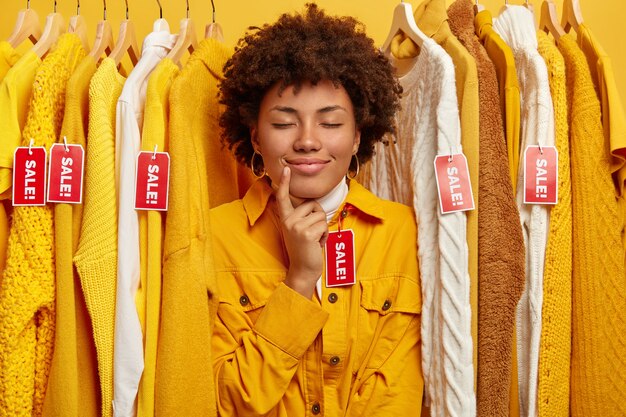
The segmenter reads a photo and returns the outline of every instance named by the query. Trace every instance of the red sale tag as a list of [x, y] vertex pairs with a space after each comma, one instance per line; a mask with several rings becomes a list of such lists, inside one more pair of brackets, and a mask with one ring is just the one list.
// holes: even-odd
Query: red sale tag
[[524, 204], [557, 204], [558, 198], [558, 152], [556, 148], [551, 146], [545, 147], [533, 146], [526, 147], [524, 158]]
[[169, 178], [170, 158], [168, 152], [150, 152], [144, 151], [139, 153], [137, 160], [135, 198], [135, 209], [140, 210], [150, 210], [167, 211], [168, 207]]
[[474, 210], [474, 202], [466, 157], [462, 154], [436, 156], [434, 161], [436, 178], [441, 211], [444, 214], [455, 212]]
[[77, 144], [64, 144], [56, 143], [51, 146], [50, 152], [48, 186], [48, 195], [47, 200], [50, 202], [80, 204], [82, 200], [84, 168], [84, 150], [82, 146]]
[[354, 233], [350, 228], [336, 232], [329, 232], [325, 250], [325, 256], [326, 260], [325, 265], [326, 287], [346, 286], [355, 284], [356, 280], [354, 245]]
[[43, 147], [18, 147], [14, 153], [13, 170], [13, 189], [12, 202], [13, 206], [44, 206], [46, 203], [46, 149]]

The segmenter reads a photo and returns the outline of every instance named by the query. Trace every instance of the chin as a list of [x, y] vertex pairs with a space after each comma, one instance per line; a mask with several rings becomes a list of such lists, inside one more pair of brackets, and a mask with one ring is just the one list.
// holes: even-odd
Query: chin
[[294, 179], [290, 185], [290, 194], [295, 197], [302, 199], [315, 199], [323, 197], [327, 194], [339, 183], [340, 179], [333, 183], [319, 179], [310, 178], [303, 180], [296, 180]]

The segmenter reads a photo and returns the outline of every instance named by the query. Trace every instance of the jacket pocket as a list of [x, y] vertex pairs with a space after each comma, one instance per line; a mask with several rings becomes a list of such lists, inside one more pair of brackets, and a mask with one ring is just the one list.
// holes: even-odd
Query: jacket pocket
[[367, 369], [377, 369], [381, 367], [405, 336], [406, 330], [413, 320], [417, 320], [421, 310], [421, 291], [417, 282], [406, 277], [395, 275], [360, 281], [361, 293], [360, 307], [358, 313], [357, 340], [357, 361], [355, 361], [355, 372], [362, 367], [364, 362]]

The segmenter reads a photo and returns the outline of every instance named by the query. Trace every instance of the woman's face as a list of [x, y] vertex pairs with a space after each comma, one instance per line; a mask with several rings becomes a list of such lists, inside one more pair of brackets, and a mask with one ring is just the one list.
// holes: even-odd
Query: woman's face
[[332, 190], [346, 175], [353, 154], [357, 152], [360, 140], [360, 132], [357, 128], [351, 99], [343, 87], [335, 87], [332, 82], [325, 80], [313, 85], [309, 82], [302, 84], [300, 90], [295, 94], [293, 86], [289, 86], [279, 96], [279, 83], [273, 86], [265, 95], [261, 103], [257, 124], [251, 128], [251, 135], [254, 147], [262, 156], [266, 171], [275, 187], [279, 184], [283, 168], [287, 166], [291, 169], [290, 195], [300, 199], [312, 199], [322, 197]]

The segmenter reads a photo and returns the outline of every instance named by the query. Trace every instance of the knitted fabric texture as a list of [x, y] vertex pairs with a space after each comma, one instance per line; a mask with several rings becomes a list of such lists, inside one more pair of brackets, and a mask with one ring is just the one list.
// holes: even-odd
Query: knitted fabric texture
[[626, 358], [623, 354], [626, 350], [626, 285], [623, 248], [621, 242], [622, 213], [616, 199], [615, 189], [611, 176], [611, 158], [608, 139], [603, 135], [600, 106], [585, 57], [570, 35], [559, 37], [558, 46], [565, 60], [570, 124], [573, 224], [572, 329], [572, 343], [570, 397], [571, 416], [626, 416]]
[[497, 79], [494, 65], [474, 32], [474, 3], [470, 0], [456, 0], [448, 10], [450, 28], [476, 60], [478, 72], [480, 99], [480, 148], [479, 197], [481, 204], [478, 218], [479, 224], [478, 248], [479, 252], [478, 337], [478, 361], [477, 416], [508, 416], [509, 410], [512, 351], [512, 343], [515, 321], [515, 310], [524, 286], [525, 270], [524, 242], [515, 197], [512, 190]]
[[[0, 416], [41, 416], [54, 345], [55, 323], [55, 282], [53, 224], [52, 208], [48, 206], [36, 207], [15, 207], [8, 245], [7, 262], [0, 290], [0, 388]], [[22, 146], [29, 146], [30, 140], [34, 138], [34, 146], [43, 146], [48, 150], [58, 137], [64, 110], [66, 84], [76, 65], [86, 55], [76, 34], [65, 34], [60, 37], [55, 47], [48, 55], [38, 69], [35, 78], [29, 112], [23, 134]]]
[[[86, 307], [79, 278], [73, 266], [73, 256], [78, 244], [82, 219], [83, 204], [55, 204], [54, 210], [57, 299], [55, 345], [44, 406], [44, 417], [66, 416], [71, 417], [95, 417], [100, 415], [100, 394], [98, 378], [97, 361], [91, 323]], [[96, 70], [96, 61], [90, 57], [85, 57], [78, 66], [67, 83], [64, 117], [59, 141], [66, 137], [68, 143], [82, 145], [85, 150], [87, 132], [89, 83]]]
[[559, 158], [558, 204], [551, 209], [550, 224], [545, 260], [541, 340], [539, 356], [538, 405], [539, 416], [562, 417], [569, 417], [569, 395], [571, 339], [572, 289], [572, 207], [569, 134], [565, 63], [553, 40], [543, 32], [538, 32], [538, 51], [546, 61], [555, 116], [556, 142]]
[[[147, 249], [146, 258], [147, 264], [146, 268], [145, 297], [145, 318], [141, 318], [144, 325], [144, 369], [139, 388], [137, 417], [154, 417], [155, 374], [156, 368], [157, 347], [160, 319], [162, 264], [163, 252], [162, 247], [164, 218], [160, 211], [143, 211], [139, 213], [140, 237], [140, 246]], [[159, 63], [150, 76], [147, 87], [145, 111], [141, 146], [143, 151], [153, 151], [156, 145], [159, 151], [167, 152], [169, 148], [169, 94], [172, 83], [179, 72], [178, 66], [169, 58], [165, 58]]]
[[[541, 205], [529, 205], [523, 203], [524, 187], [524, 165], [520, 164], [517, 186], [517, 200], [526, 246], [526, 278], [525, 287], [517, 309], [517, 331], [518, 375], [520, 399], [520, 415], [537, 416], [537, 387], [543, 289], [543, 279], [545, 251], [549, 222], [549, 208]], [[555, 146], [554, 114], [548, 79], [546, 64], [537, 51], [537, 41], [533, 15], [526, 7], [509, 5], [494, 22], [494, 28], [511, 48], [514, 54], [520, 87], [521, 107], [521, 150], [525, 151], [529, 145]]]
[[117, 262], [117, 197], [115, 185], [115, 107], [125, 79], [117, 72], [115, 61], [105, 58], [91, 80], [89, 91], [89, 114], [84, 191], [84, 202], [83, 219], [78, 247], [73, 261], [79, 274], [87, 307], [92, 321], [93, 335], [97, 353], [103, 417], [112, 417], [113, 383], [113, 356]]
[[[378, 142], [376, 153], [372, 161], [372, 191], [388, 198], [414, 207], [418, 224], [418, 254], [422, 287], [422, 361], [427, 397], [433, 415], [475, 415], [475, 404], [471, 331], [471, 315], [466, 234], [466, 218], [464, 213], [440, 215], [433, 163], [436, 154], [446, 155], [462, 152], [453, 65], [449, 56], [434, 41], [428, 40], [422, 47], [411, 70], [400, 79], [405, 92], [401, 102], [403, 110], [396, 115], [397, 137], [388, 141], [388, 146]], [[406, 39], [395, 43], [392, 48], [393, 58], [418, 55], [406, 50], [415, 46], [410, 40]]]
[[250, 169], [238, 166], [233, 157], [220, 143], [218, 122], [219, 112], [217, 83], [223, 78], [222, 68], [233, 51], [214, 39], [206, 39], [201, 42], [172, 84], [169, 99], [171, 174], [169, 206], [164, 235], [164, 243], [161, 322], [158, 345], [155, 390], [155, 413], [160, 416], [217, 416], [212, 362], [211, 337], [216, 315], [218, 299], [213, 271], [212, 252], [208, 215], [210, 207], [239, 198], [252, 183]]

